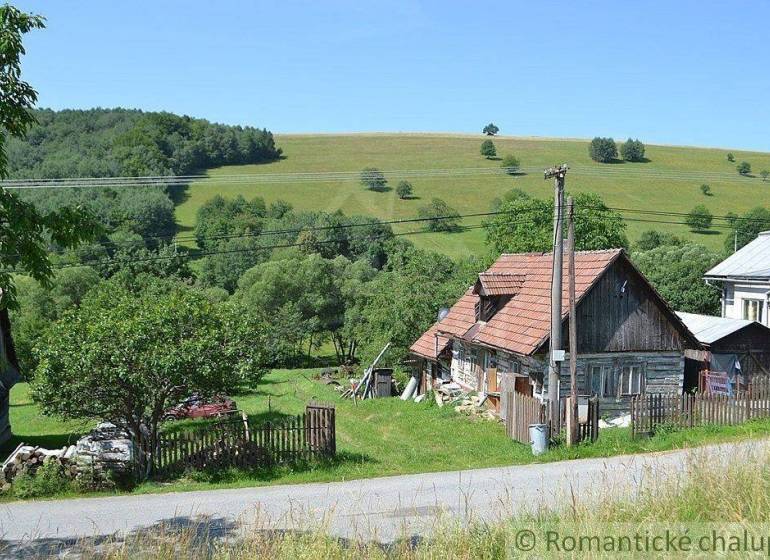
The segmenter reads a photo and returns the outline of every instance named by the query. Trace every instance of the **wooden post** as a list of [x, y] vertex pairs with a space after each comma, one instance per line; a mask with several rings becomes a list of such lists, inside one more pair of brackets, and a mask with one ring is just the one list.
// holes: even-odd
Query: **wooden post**
[[577, 343], [575, 278], [575, 234], [574, 211], [574, 198], [570, 196], [567, 203], [568, 223], [568, 234], [567, 241], [568, 263], [569, 322], [570, 384], [570, 402], [566, 411], [569, 418], [567, 434], [567, 446], [574, 445], [578, 440], [577, 430], [578, 426], [577, 410], [577, 358], [578, 354]]
[[560, 426], [560, 363], [555, 358], [555, 352], [562, 350], [562, 323], [562, 275], [563, 253], [563, 235], [562, 231], [563, 219], [563, 195], [567, 165], [563, 165], [545, 170], [543, 178], [554, 178], [554, 220], [551, 288], [551, 324], [549, 346], [548, 394], [551, 416], [552, 435], [559, 430]]

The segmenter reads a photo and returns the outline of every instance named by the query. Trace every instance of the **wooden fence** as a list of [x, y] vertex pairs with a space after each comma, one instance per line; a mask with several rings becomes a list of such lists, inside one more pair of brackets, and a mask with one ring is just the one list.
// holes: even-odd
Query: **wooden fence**
[[[501, 393], [501, 417], [505, 423], [507, 435], [513, 439], [525, 444], [530, 444], [529, 428], [530, 424], [544, 423], [551, 424], [551, 420], [548, 406], [537, 399], [517, 392], [508, 388]], [[599, 397], [593, 397], [588, 400], [588, 407], [587, 418], [585, 422], [579, 422], [577, 429], [578, 441], [597, 441], [599, 432]], [[550, 430], [552, 436], [558, 434], [563, 426], [556, 430], [552, 424]], [[565, 398], [560, 402], [563, 410], [565, 405]], [[566, 418], [566, 412], [562, 410], [561, 418]]]
[[588, 399], [587, 408], [587, 418], [586, 422], [578, 422], [577, 437], [577, 442], [587, 441], [594, 442], [598, 439], [599, 433], [599, 398], [595, 396]]
[[737, 391], [730, 395], [704, 393], [688, 394], [645, 394], [633, 397], [631, 403], [631, 423], [633, 435], [652, 434], [661, 424], [680, 428], [688, 428], [706, 425], [731, 425], [740, 424], [752, 419], [770, 417], [770, 377], [758, 377], [751, 382], [746, 390]]
[[508, 389], [501, 394], [501, 411], [502, 415], [505, 420], [506, 432], [508, 436], [515, 440], [525, 444], [530, 444], [529, 427], [530, 424], [545, 423], [547, 418], [546, 406], [537, 399]]
[[311, 402], [307, 407], [304, 415], [291, 416], [278, 422], [257, 423], [246, 418], [234, 417], [213, 423], [208, 423], [186, 430], [168, 433], [161, 436], [158, 450], [153, 458], [153, 471], [156, 476], [165, 476], [181, 472], [188, 468], [196, 469], [234, 467], [244, 468], [293, 463], [334, 456], [336, 452], [336, 433], [335, 410], [333, 406]]

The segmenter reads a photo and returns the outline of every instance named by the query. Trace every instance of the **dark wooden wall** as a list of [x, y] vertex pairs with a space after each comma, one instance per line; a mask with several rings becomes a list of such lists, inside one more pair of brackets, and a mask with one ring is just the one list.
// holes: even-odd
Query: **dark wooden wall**
[[[683, 335], [642, 277], [623, 259], [618, 259], [602, 277], [577, 307], [578, 353], [670, 351], [677, 351], [697, 347]], [[565, 322], [563, 337], [564, 342], [569, 341], [568, 328]]]

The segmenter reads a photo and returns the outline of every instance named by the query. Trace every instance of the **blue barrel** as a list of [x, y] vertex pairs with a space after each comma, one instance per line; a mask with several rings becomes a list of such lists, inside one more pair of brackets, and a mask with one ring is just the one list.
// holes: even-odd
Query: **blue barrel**
[[546, 424], [529, 424], [529, 433], [533, 456], [537, 456], [542, 454], [548, 450], [549, 438], [549, 426]]

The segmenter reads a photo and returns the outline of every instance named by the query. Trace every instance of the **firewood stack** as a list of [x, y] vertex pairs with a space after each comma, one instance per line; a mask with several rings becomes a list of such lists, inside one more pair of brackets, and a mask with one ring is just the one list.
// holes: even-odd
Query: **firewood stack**
[[137, 456], [136, 446], [127, 431], [110, 423], [101, 423], [93, 431], [78, 440], [76, 444], [53, 450], [21, 443], [2, 465], [2, 479], [0, 489], [7, 490], [15, 477], [24, 472], [34, 475], [40, 466], [50, 461], [56, 461], [62, 468], [65, 475], [72, 478], [84, 479], [92, 483], [109, 479], [109, 475], [129, 475], [135, 472]]
[[4, 463], [2, 467], [3, 479], [1, 483], [4, 491], [15, 477], [23, 472], [34, 474], [41, 465], [50, 461], [54, 461], [61, 465], [68, 474], [74, 478], [77, 474], [77, 466], [75, 460], [76, 445], [66, 446], [59, 449], [51, 450], [36, 446], [20, 444]]

